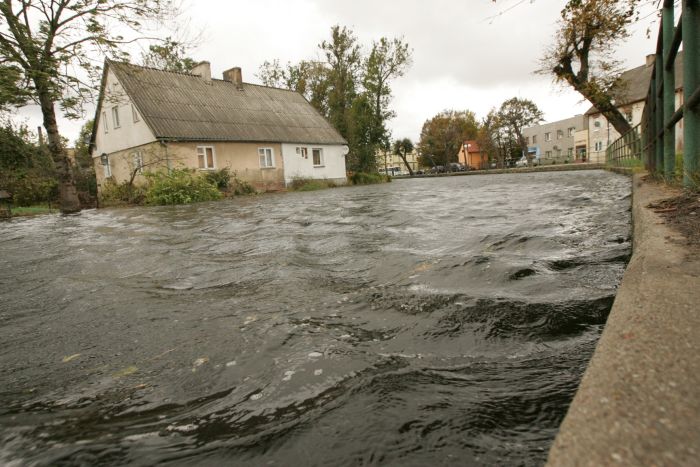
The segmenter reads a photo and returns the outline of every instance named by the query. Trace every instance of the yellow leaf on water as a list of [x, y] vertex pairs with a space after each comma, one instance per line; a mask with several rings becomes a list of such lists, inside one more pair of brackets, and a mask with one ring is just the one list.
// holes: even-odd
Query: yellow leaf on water
[[63, 357], [62, 362], [65, 363], [69, 362], [77, 358], [82, 354], [78, 353], [72, 355]]
[[125, 377], [123, 376], [128, 376], [137, 372], [138, 368], [135, 366], [129, 366], [119, 371], [113, 375], [116, 378]]

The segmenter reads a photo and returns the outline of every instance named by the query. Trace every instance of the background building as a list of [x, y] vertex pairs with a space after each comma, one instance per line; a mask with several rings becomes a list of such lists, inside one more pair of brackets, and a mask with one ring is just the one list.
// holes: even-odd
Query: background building
[[577, 159], [576, 154], [576, 140], [575, 136], [577, 132], [586, 130], [586, 121], [583, 115], [577, 115], [567, 119], [526, 128], [523, 132], [530, 153], [537, 154], [541, 157], [543, 163], [561, 163], [566, 161], [573, 162]]

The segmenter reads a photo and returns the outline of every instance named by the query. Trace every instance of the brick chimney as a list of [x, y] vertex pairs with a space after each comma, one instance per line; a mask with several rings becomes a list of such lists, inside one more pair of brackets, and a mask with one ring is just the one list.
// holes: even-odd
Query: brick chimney
[[195, 65], [192, 69], [190, 74], [199, 75], [206, 82], [211, 82], [211, 69], [210, 62], [206, 61], [202, 61]]
[[243, 90], [242, 71], [240, 67], [234, 67], [230, 69], [223, 72], [223, 78], [224, 80], [232, 83], [236, 86], [238, 90]]
[[653, 65], [655, 61], [656, 57], [656, 55], [654, 54], [649, 54], [647, 55], [646, 56], [646, 66], [648, 67]]

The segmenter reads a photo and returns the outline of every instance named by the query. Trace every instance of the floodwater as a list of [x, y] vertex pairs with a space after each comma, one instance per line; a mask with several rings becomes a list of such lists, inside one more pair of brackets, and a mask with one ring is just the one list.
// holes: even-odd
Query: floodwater
[[400, 180], [384, 185], [243, 198], [186, 206], [88, 211], [76, 216], [17, 219], [0, 224], [0, 465], [152, 465], [157, 463], [220, 465], [542, 465], [604, 325], [630, 252], [630, 180], [601, 170]]

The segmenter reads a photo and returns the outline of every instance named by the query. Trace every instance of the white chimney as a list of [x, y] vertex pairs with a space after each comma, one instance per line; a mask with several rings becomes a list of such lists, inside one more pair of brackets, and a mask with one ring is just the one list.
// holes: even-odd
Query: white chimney
[[232, 83], [240, 90], [243, 90], [242, 71], [240, 67], [235, 67], [230, 69], [223, 72], [223, 79]]
[[195, 65], [191, 70], [191, 74], [201, 76], [205, 82], [211, 82], [211, 69], [210, 62], [206, 61], [202, 61]]

